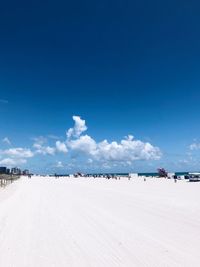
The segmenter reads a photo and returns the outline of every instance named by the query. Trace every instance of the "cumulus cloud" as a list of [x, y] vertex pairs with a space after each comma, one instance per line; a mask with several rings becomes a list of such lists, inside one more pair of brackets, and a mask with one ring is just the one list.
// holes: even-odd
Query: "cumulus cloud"
[[[88, 134], [83, 134], [87, 129], [86, 122], [78, 116], [73, 116], [74, 123], [74, 127], [66, 131], [67, 138], [65, 142], [58, 139], [54, 145], [49, 146], [47, 138], [42, 136], [34, 138], [33, 149], [21, 148], [12, 148], [4, 150], [0, 150], [0, 164], [10, 165], [8, 166], [19, 165], [25, 163], [27, 159], [37, 155], [49, 155], [53, 156], [58, 153], [69, 153], [72, 157], [78, 159], [79, 155], [81, 156], [78, 163], [82, 164], [84, 168], [84, 161], [86, 165], [95, 166], [102, 166], [103, 168], [131, 166], [134, 161], [143, 160], [158, 160], [161, 158], [162, 154], [159, 148], [153, 145], [149, 142], [144, 142], [135, 138], [131, 135], [125, 137], [120, 141], [109, 141], [106, 139], [102, 141], [98, 142]], [[198, 146], [196, 143], [191, 145], [191, 150], [200, 149], [200, 143]], [[58, 161], [56, 166], [61, 168], [63, 165], [61, 161]], [[9, 144], [9, 138], [4, 138], [5, 143]], [[76, 165], [76, 167], [80, 165]]]
[[[34, 153], [29, 149], [27, 148], [16, 147], [7, 149], [4, 150], [0, 149], [0, 165], [7, 166], [5, 167], [10, 167], [19, 166], [26, 163], [28, 158], [32, 158], [34, 155]], [[2, 141], [7, 144], [11, 146], [11, 142], [10, 141], [6, 136]]]
[[91, 154], [91, 155], [95, 153], [97, 146], [97, 145], [94, 139], [87, 135], [83, 135], [85, 136], [81, 136], [77, 139], [68, 141], [67, 144], [70, 149], [76, 151], [83, 152], [87, 154]]
[[[74, 128], [70, 128], [67, 132], [68, 139], [67, 142], [67, 146], [71, 152], [72, 151], [78, 152], [86, 155], [91, 159], [89, 160], [94, 160], [103, 162], [104, 166], [108, 166], [108, 162], [119, 162], [130, 166], [132, 162], [138, 160], [158, 160], [161, 158], [162, 154], [159, 148], [153, 145], [148, 142], [143, 142], [139, 140], [134, 139], [133, 135], [129, 135], [123, 139], [119, 142], [115, 141], [109, 142], [106, 139], [100, 142], [96, 142], [91, 136], [87, 135], [82, 135], [83, 132], [87, 130], [87, 128], [85, 124], [85, 120], [80, 119], [80, 117], [74, 116], [73, 117], [75, 124]], [[73, 140], [69, 138], [74, 137]]]
[[2, 142], [8, 145], [11, 145], [11, 142], [8, 137], [6, 137], [2, 139]]
[[10, 167], [17, 166], [21, 165], [26, 163], [27, 161], [26, 159], [22, 159], [16, 158], [18, 159], [14, 158], [5, 158], [1, 160], [0, 159], [0, 164], [3, 165]]
[[29, 149], [23, 148], [11, 148], [9, 149], [3, 150], [3, 151], [1, 150], [0, 154], [3, 155], [10, 157], [17, 158], [30, 158], [34, 156], [33, 152]]
[[58, 152], [60, 152], [67, 153], [68, 151], [68, 150], [65, 143], [60, 141], [57, 141], [56, 144], [56, 148]]
[[56, 148], [49, 146], [45, 143], [47, 143], [47, 138], [43, 136], [40, 136], [32, 139], [36, 142], [34, 142], [33, 147], [35, 149], [34, 154], [49, 155], [54, 155], [56, 151]]
[[4, 150], [0, 150], [0, 157], [1, 157], [0, 161], [0, 165], [4, 165], [9, 167], [18, 166], [26, 163], [28, 158], [32, 158], [34, 155], [34, 154], [31, 150], [27, 148], [22, 148], [18, 147], [16, 148], [12, 148]]
[[44, 146], [38, 143], [34, 143], [36, 144], [33, 144], [33, 146], [36, 150], [35, 149], [35, 154], [50, 155], [54, 155], [56, 150], [54, 147], [46, 146]]
[[148, 142], [146, 143], [139, 140], [135, 140], [132, 136], [130, 136], [126, 139], [124, 139], [119, 142], [114, 141], [110, 143], [106, 140], [103, 141], [98, 144], [98, 148], [96, 152], [96, 157], [101, 159], [102, 158], [106, 160], [117, 161], [125, 161], [146, 160], [156, 160], [160, 159], [161, 155], [159, 148], [155, 147], [149, 143]]
[[83, 121], [80, 116], [74, 116], [72, 117], [74, 121], [75, 122], [74, 127], [69, 129], [66, 134], [68, 139], [73, 138], [73, 137], [78, 138], [83, 132], [87, 130], [87, 127], [84, 119]]
[[73, 151], [78, 151], [87, 154], [91, 157], [96, 160], [105, 161], [120, 161], [127, 162], [127, 165], [136, 160], [158, 160], [161, 156], [161, 152], [159, 148], [154, 146], [147, 142], [143, 142], [139, 140], [134, 140], [133, 136], [129, 136], [125, 139], [123, 139], [119, 142], [114, 141], [109, 143], [107, 140], [98, 143], [88, 135], [84, 135], [75, 140], [68, 141], [69, 148]]

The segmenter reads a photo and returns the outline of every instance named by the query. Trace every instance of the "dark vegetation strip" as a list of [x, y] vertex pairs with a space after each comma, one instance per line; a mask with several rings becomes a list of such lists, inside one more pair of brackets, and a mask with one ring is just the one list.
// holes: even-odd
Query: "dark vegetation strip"
[[5, 187], [5, 186], [10, 184], [19, 179], [21, 177], [18, 175], [14, 175], [0, 174], [0, 187]]

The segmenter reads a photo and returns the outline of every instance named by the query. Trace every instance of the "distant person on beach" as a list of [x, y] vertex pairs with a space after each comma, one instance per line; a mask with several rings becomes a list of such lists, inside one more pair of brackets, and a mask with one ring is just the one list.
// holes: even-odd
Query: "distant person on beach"
[[177, 175], [174, 175], [174, 182], [177, 183]]

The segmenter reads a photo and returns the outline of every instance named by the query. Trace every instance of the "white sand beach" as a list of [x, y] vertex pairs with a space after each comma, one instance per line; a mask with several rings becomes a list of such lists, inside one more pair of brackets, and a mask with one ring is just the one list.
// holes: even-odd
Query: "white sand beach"
[[85, 178], [58, 178], [60, 179], [34, 177], [30, 179], [25, 177], [0, 190], [0, 267], [7, 267], [120, 267], [200, 267], [200, 261], [199, 253], [200, 245], [200, 183], [190, 183], [186, 181], [178, 181], [176, 185], [172, 180], [158, 179], [149, 179], [145, 182], [138, 179], [130, 181], [126, 179], [116, 180]]

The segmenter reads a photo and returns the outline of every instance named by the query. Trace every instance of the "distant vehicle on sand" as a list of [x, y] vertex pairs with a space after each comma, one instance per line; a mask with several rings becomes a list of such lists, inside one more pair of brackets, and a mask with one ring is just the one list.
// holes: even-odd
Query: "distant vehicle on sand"
[[200, 182], [200, 173], [189, 173], [189, 181], [192, 182]]

